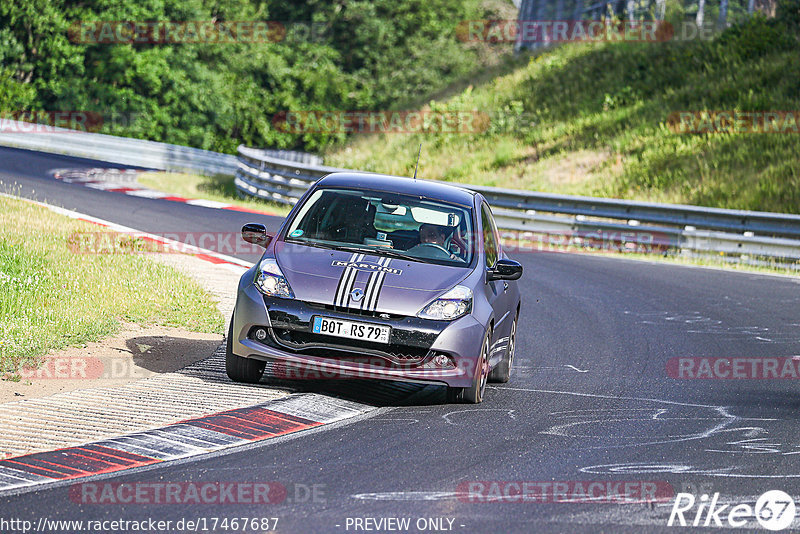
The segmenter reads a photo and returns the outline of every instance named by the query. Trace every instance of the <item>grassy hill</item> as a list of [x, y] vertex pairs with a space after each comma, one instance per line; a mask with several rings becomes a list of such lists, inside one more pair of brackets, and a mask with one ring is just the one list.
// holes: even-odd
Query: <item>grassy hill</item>
[[776, 18], [755, 17], [743, 24], [731, 27], [711, 40], [678, 42], [566, 44], [510, 64], [503, 74], [428, 105], [431, 110], [480, 110], [493, 118], [487, 130], [474, 134], [402, 134], [362, 135], [326, 153], [326, 164], [403, 175], [412, 173], [418, 145], [423, 144], [420, 175], [427, 178], [562, 193], [629, 198], [733, 208], [800, 213], [800, 133], [677, 133], [670, 126], [670, 115], [682, 111], [722, 110], [739, 111], [795, 111], [794, 120], [800, 121], [799, 3], [783, 2]]

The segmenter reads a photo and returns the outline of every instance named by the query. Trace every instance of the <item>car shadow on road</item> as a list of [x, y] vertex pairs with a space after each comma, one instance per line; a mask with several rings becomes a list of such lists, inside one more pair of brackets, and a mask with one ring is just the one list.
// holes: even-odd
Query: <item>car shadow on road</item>
[[446, 390], [444, 386], [418, 384], [379, 380], [352, 379], [348, 378], [328, 379], [301, 379], [289, 380], [279, 377], [281, 373], [275, 369], [271, 363], [267, 364], [261, 384], [267, 383], [276, 387], [283, 387], [302, 392], [311, 392], [339, 397], [344, 399], [380, 407], [403, 406], [419, 406], [441, 404], [446, 404]]

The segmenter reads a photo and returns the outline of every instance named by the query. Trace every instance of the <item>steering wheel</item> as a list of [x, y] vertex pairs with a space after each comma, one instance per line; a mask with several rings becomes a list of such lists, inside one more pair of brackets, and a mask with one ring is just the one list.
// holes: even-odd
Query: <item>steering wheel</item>
[[443, 253], [447, 255], [448, 258], [452, 258], [453, 254], [442, 246], [434, 243], [421, 243], [416, 246], [422, 247], [423, 246], [432, 247], [443, 252]]

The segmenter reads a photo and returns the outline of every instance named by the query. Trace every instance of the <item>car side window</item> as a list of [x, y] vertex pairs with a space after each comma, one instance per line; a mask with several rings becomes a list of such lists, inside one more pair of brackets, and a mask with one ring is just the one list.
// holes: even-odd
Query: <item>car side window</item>
[[482, 223], [483, 243], [485, 251], [486, 268], [490, 268], [494, 266], [498, 258], [498, 253], [495, 229], [491, 214], [486, 204], [482, 204]]

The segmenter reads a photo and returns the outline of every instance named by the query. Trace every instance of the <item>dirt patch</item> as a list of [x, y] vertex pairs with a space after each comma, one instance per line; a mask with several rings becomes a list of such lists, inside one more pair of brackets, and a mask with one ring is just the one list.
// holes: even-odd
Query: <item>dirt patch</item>
[[45, 357], [42, 365], [37, 369], [22, 369], [16, 382], [7, 377], [0, 381], [0, 403], [48, 396], [62, 392], [88, 388], [117, 386], [154, 375], [178, 370], [192, 363], [210, 356], [223, 340], [222, 335], [194, 332], [183, 329], [159, 326], [141, 326], [131, 323], [123, 323], [120, 333], [101, 341], [55, 351]]
[[551, 185], [555, 186], [567, 184], [571, 185], [581, 183], [587, 180], [589, 174], [596, 169], [610, 157], [610, 153], [583, 150], [568, 155], [558, 160], [551, 163], [545, 173], [546, 176]]

